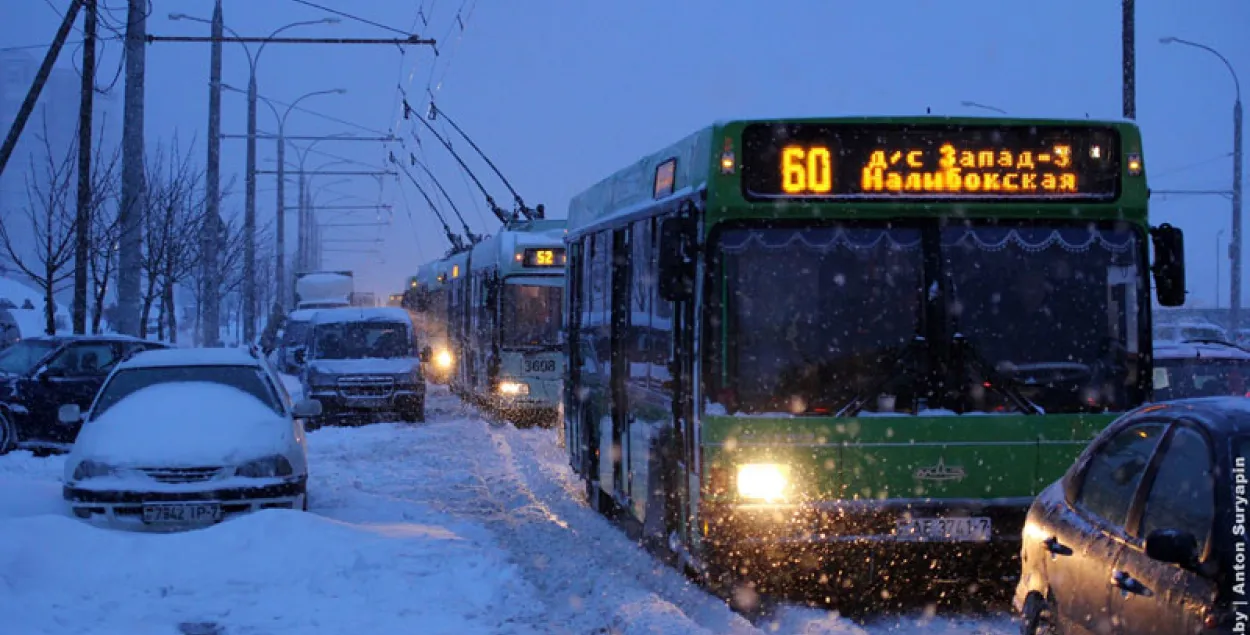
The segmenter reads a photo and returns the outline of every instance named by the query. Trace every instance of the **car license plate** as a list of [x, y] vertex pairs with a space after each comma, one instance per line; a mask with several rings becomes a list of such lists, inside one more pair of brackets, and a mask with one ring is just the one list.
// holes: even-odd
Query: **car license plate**
[[896, 536], [901, 541], [966, 542], [989, 542], [991, 534], [991, 520], [985, 517], [910, 517], [897, 519]]
[[356, 408], [375, 409], [380, 409], [388, 406], [390, 402], [388, 398], [374, 397], [360, 397], [349, 400], [349, 405]]
[[219, 503], [182, 503], [178, 504], [151, 504], [143, 506], [143, 522], [150, 524], [170, 524], [218, 522], [221, 517], [221, 508]]

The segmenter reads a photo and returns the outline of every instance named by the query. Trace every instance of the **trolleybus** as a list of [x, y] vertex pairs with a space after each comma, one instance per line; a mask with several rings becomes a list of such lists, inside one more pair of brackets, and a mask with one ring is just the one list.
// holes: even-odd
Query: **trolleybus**
[[1018, 574], [1019, 535], [1032, 497], [1063, 473], [1086, 443], [1117, 414], [1147, 401], [1151, 388], [1151, 270], [1161, 305], [1176, 306], [1184, 300], [1183, 247], [1179, 229], [1148, 226], [1145, 166], [1139, 130], [1130, 122], [902, 117], [736, 121], [717, 123], [636, 161], [570, 200], [565, 314], [568, 354], [563, 423], [572, 467], [585, 479], [591, 505], [612, 513], [719, 589], [783, 590], [793, 582], [822, 582], [826, 590], [913, 573], [925, 580], [964, 575], [963, 566]]

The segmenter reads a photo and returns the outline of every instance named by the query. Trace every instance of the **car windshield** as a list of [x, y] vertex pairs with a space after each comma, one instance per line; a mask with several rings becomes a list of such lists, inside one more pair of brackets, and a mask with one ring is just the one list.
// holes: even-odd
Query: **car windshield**
[[409, 324], [391, 321], [364, 321], [360, 322], [338, 322], [317, 325], [314, 330], [315, 348], [312, 358], [327, 360], [362, 359], [387, 359], [416, 357]]
[[49, 340], [29, 339], [18, 342], [0, 352], [0, 373], [21, 375], [29, 372], [53, 350], [59, 345], [55, 342]]
[[[1046, 412], [1085, 412], [1094, 404], [1112, 411], [1140, 401], [1135, 371], [1142, 295], [1135, 264], [1140, 255], [1136, 236], [1129, 230], [1088, 226], [998, 226], [967, 224], [926, 229], [884, 223], [875, 225], [726, 229], [720, 236], [721, 296], [725, 318], [718, 345], [717, 400], [731, 412], [835, 414], [855, 400], [864, 399], [864, 411], [899, 412], [942, 408], [958, 412], [993, 412], [1019, 409], [1004, 393], [985, 389], [991, 377], [1010, 384], [1014, 392]], [[958, 382], [968, 387], [954, 392], [926, 384], [929, 373], [921, 369], [936, 352], [924, 338], [922, 316], [942, 304], [952, 340], [964, 338]], [[923, 290], [926, 257], [945, 284], [941, 290], [936, 280]]]
[[559, 345], [559, 333], [563, 287], [522, 284], [505, 284], [502, 296], [502, 345], [509, 347], [543, 347]]
[[1153, 375], [1154, 385], [1154, 400], [1161, 401], [1194, 397], [1219, 396], [1250, 396], [1250, 359], [1221, 359], [1209, 357], [1187, 358], [1155, 359]]
[[275, 388], [260, 368], [245, 366], [205, 366], [152, 367], [123, 369], [116, 372], [102, 388], [91, 411], [91, 417], [95, 419], [131, 394], [153, 385], [169, 383], [202, 382], [219, 384], [238, 389], [258, 399], [278, 413], [284, 413]]

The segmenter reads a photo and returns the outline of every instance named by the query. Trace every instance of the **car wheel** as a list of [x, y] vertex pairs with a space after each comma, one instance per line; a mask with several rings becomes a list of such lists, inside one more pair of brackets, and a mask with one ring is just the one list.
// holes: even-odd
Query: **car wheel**
[[302, 498], [302, 511], [307, 512], [309, 508], [308, 496], [306, 491]]
[[0, 455], [6, 454], [14, 449], [17, 443], [17, 430], [15, 425], [7, 412], [0, 410]]
[[1026, 600], [1022, 611], [1021, 628], [1021, 635], [1059, 635], [1060, 632], [1055, 622], [1052, 603], [1037, 593], [1031, 593]]
[[402, 408], [400, 413], [402, 421], [412, 423], [426, 421], [425, 408], [425, 403], [424, 398], [414, 401], [409, 406]]

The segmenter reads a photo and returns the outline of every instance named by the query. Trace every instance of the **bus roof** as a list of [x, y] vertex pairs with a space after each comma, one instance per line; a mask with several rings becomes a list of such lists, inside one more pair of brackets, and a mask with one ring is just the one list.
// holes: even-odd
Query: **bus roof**
[[527, 248], [563, 248], [563, 242], [566, 231], [565, 219], [542, 219], [511, 226], [500, 231], [475, 245], [472, 251], [472, 268], [476, 271], [493, 268], [509, 271], [514, 270], [531, 270], [522, 266], [514, 257]]
[[[915, 215], [926, 205], [958, 206], [963, 213], [1010, 216], [1014, 213], [1036, 217], [1038, 198], [1025, 200], [964, 198], [892, 200], [888, 196], [859, 200], [813, 200], [789, 199], [751, 203], [742, 196], [743, 129], [756, 124], [820, 124], [828, 126], [875, 126], [903, 131], [923, 127], [963, 130], [1053, 128], [1057, 129], [1108, 128], [1115, 131], [1122, 154], [1136, 154], [1141, 175], [1123, 182], [1118, 198], [1076, 203], [1079, 212], [1102, 218], [1127, 218], [1144, 221], [1148, 192], [1141, 160], [1141, 138], [1136, 123], [1114, 120], [912, 116], [870, 117], [847, 117], [733, 120], [716, 122], [634, 162], [572, 197], [568, 207], [568, 231], [574, 236], [600, 225], [617, 223], [652, 209], [656, 204], [706, 190], [709, 214], [782, 217], [790, 214], [810, 218], [813, 206], [846, 212], [854, 211], [897, 216], [900, 211]], [[721, 153], [732, 153], [734, 165], [729, 174], [720, 174]], [[1054, 199], [1065, 216], [1071, 218], [1074, 200]], [[1126, 161], [1120, 161], [1121, 174], [1127, 173]]]

